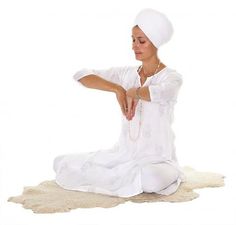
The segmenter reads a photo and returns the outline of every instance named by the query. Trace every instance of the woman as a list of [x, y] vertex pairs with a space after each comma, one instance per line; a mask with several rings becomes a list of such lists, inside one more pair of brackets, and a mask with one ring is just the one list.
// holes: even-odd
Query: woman
[[132, 32], [132, 38], [133, 42], [132, 46], [136, 59], [142, 62], [141, 66], [114, 67], [106, 70], [92, 70], [84, 69], [79, 71], [74, 75], [74, 79], [86, 87], [91, 88], [98, 89], [115, 93], [122, 112], [122, 128], [120, 136], [116, 144], [110, 149], [80, 154], [74, 154], [59, 156], [54, 160], [54, 169], [56, 173], [56, 183], [65, 189], [99, 193], [122, 197], [130, 197], [144, 192], [168, 195], [176, 191], [183, 177], [176, 158], [174, 142], [174, 134], [171, 128], [173, 120], [173, 111], [179, 89], [182, 83], [181, 75], [161, 62], [158, 56], [158, 48], [165, 43], [169, 41], [173, 32], [172, 25], [165, 15], [152, 9], [144, 9], [137, 15]]

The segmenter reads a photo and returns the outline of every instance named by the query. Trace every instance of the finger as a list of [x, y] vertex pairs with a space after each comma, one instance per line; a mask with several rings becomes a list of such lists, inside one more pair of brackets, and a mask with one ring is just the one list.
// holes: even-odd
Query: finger
[[130, 113], [129, 117], [130, 115], [130, 120], [132, 120], [133, 116], [134, 118], [135, 110], [135, 101], [136, 100], [132, 99], [132, 103]]
[[123, 102], [123, 106], [125, 110], [125, 115], [127, 120], [129, 120], [128, 112], [129, 114], [128, 100], [126, 96], [125, 99]]
[[133, 103], [134, 109], [135, 109], [137, 105], [139, 100], [135, 99], [134, 100], [134, 105]]
[[131, 114], [132, 118], [135, 114], [135, 111], [137, 103], [137, 102], [134, 98], [132, 102]]
[[125, 115], [125, 110], [123, 104], [120, 102], [119, 101], [120, 108], [122, 112], [123, 115]]
[[132, 106], [132, 98], [128, 97], [127, 98], [127, 103], [128, 113], [130, 113]]
[[126, 116], [128, 111], [127, 99], [125, 98], [122, 102], [121, 104], [120, 102], [121, 109], [124, 116]]
[[133, 117], [134, 109], [134, 100], [132, 98], [132, 103], [130, 113], [131, 119]]
[[127, 115], [129, 119], [130, 117], [130, 116], [132, 105], [132, 98], [128, 97], [127, 98]]
[[128, 105], [126, 99], [123, 103], [123, 107], [125, 112], [126, 115], [128, 111]]
[[127, 114], [125, 112], [125, 111], [124, 107], [122, 105], [121, 110], [123, 115]]
[[131, 99], [130, 106], [129, 114], [130, 120], [132, 119], [133, 109], [133, 102], [134, 104], [133, 99]]

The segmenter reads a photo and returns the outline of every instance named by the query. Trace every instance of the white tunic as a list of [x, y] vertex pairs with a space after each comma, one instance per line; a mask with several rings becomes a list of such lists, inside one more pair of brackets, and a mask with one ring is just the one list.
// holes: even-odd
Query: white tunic
[[[166, 67], [152, 76], [147, 78], [143, 86], [148, 86], [150, 94], [151, 101], [139, 100], [134, 118], [129, 122], [122, 114], [122, 127], [120, 135], [116, 143], [110, 149], [100, 150], [93, 152], [78, 154], [74, 154], [59, 156], [54, 160], [54, 169], [56, 173], [56, 182], [65, 189], [73, 190], [86, 191], [124, 197], [128, 197], [136, 195], [143, 192], [142, 188], [140, 171], [143, 166], [148, 164], [164, 162], [173, 165], [179, 173], [177, 181], [158, 193], [166, 195], [175, 192], [183, 177], [176, 158], [174, 141], [175, 137], [171, 127], [173, 120], [173, 111], [179, 89], [182, 84], [182, 76], [174, 70], [168, 67]], [[84, 69], [77, 72], [73, 77], [77, 81], [83, 77], [90, 74], [94, 74], [112, 82], [119, 84], [126, 89], [141, 86], [140, 79], [138, 72], [138, 66], [129, 66], [125, 67], [115, 67], [105, 70], [92, 70]], [[141, 124], [139, 128], [139, 120], [141, 120]]]

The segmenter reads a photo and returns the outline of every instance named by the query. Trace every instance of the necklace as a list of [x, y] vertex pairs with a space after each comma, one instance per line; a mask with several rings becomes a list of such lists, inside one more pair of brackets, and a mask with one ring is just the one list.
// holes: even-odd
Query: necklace
[[[140, 100], [139, 116], [138, 129], [138, 133], [136, 137], [132, 137], [131, 134], [131, 128], [130, 123], [131, 125], [131, 121], [129, 121], [129, 136], [130, 140], [135, 141], [139, 138], [140, 134], [141, 127], [142, 123], [142, 101], [140, 98], [139, 102]], [[154, 73], [155, 74], [151, 74], [153, 75], [156, 74], [160, 66], [161, 62], [160, 59], [157, 67], [157, 68]], [[143, 68], [142, 65], [141, 65], [138, 70], [138, 72], [139, 74], [142, 68]], [[137, 80], [137, 77], [136, 79], [133, 86], [134, 86]], [[140, 88], [142, 86], [141, 84]], [[153, 78], [152, 76], [152, 78], [151, 81]], [[146, 78], [146, 75], [144, 74], [145, 75]], [[143, 72], [144, 73], [144, 70]]]
[[[144, 69], [143, 72], [144, 76], [147, 77], [151, 76], [157, 73], [161, 64], [161, 61], [159, 60], [157, 67], [154, 73], [148, 76], [145, 74]], [[141, 65], [138, 72], [141, 72], [142, 68], [143, 70], [143, 65]]]

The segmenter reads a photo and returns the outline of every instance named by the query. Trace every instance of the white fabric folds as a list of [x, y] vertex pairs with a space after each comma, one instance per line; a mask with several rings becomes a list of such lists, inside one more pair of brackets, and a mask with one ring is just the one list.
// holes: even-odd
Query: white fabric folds
[[[154, 191], [159, 194], [168, 195], [176, 191], [180, 183], [183, 179], [182, 172], [179, 167], [175, 151], [175, 146], [174, 142], [175, 136], [171, 126], [173, 121], [174, 106], [177, 101], [178, 92], [182, 84], [182, 76], [176, 71], [168, 67], [166, 67], [152, 76], [148, 77], [143, 86], [148, 86], [150, 89], [151, 102], [140, 100], [136, 108], [136, 113], [132, 121], [128, 121], [121, 112], [121, 131], [116, 143], [108, 149], [102, 149], [92, 152], [88, 149], [86, 153], [78, 153], [59, 156], [54, 160], [54, 169], [56, 173], [56, 180], [57, 184], [66, 189], [71, 190], [86, 191], [122, 197], [130, 197], [142, 193], [144, 190], [154, 188], [157, 181], [153, 182], [152, 175], [143, 177], [145, 169], [154, 164], [164, 164], [166, 168], [169, 164], [173, 169], [176, 176], [174, 182], [161, 190]], [[140, 77], [137, 71], [140, 66], [126, 66], [124, 67], [114, 67], [107, 69], [98, 70], [94, 69], [84, 69], [79, 71], [74, 75], [74, 79], [78, 81], [85, 76], [91, 74], [97, 75], [107, 80], [120, 85], [127, 90], [133, 87], [141, 87]], [[134, 141], [131, 137], [137, 137], [137, 133], [139, 128], [139, 121], [142, 119], [139, 138]], [[165, 181], [173, 178], [171, 174], [165, 176]], [[78, 141], [83, 137], [78, 137]], [[152, 183], [149, 185], [144, 185], [148, 183]], [[95, 112], [94, 116], [96, 116], [96, 107]]]
[[164, 14], [152, 9], [143, 9], [143, 10], [139, 12], [135, 19], [134, 24], [134, 26], [138, 25], [139, 27], [145, 34], [154, 45], [157, 48], [166, 43], [171, 39], [173, 32], [173, 27], [171, 23], [167, 17]]

